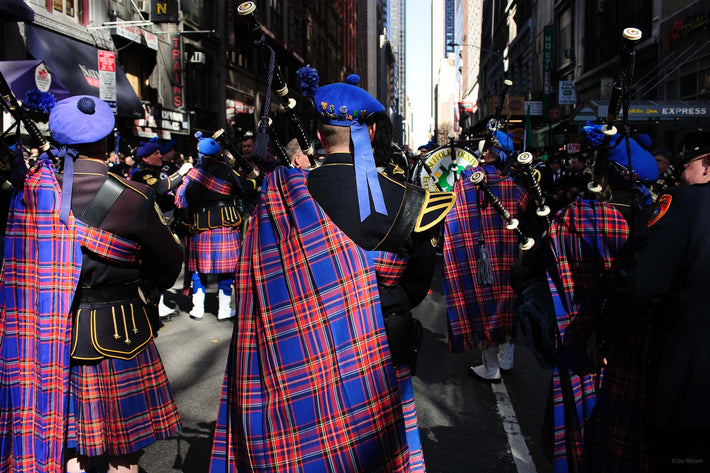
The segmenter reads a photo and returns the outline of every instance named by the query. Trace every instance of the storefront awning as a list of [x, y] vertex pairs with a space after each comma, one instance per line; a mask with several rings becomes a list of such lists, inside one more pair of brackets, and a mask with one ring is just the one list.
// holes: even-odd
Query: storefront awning
[[27, 60], [23, 61], [0, 61], [0, 70], [8, 83], [12, 91], [18, 100], [22, 100], [27, 92], [34, 89], [37, 89], [43, 92], [50, 92], [59, 100], [69, 97], [71, 94], [67, 88], [56, 76], [52, 75], [48, 67], [40, 60]]
[[[86, 95], [99, 96], [100, 83], [98, 69], [98, 49], [92, 46], [42, 28], [30, 25], [25, 28], [28, 52], [37, 59], [43, 60], [68, 88], [72, 95]], [[143, 113], [142, 103], [134, 91], [119, 64], [116, 70], [116, 92], [118, 116], [125, 117], [132, 117], [139, 116]]]
[[[629, 121], [643, 121], [656, 120], [663, 121], [678, 120], [686, 118], [710, 118], [710, 101], [677, 101], [631, 101], [629, 109]], [[587, 121], [599, 122], [607, 117], [608, 109], [608, 102], [598, 101], [588, 101], [574, 111], [571, 117], [572, 123], [583, 124]]]
[[33, 22], [34, 18], [34, 12], [32, 8], [27, 5], [23, 0], [0, 0], [0, 19], [4, 18], [13, 21]]

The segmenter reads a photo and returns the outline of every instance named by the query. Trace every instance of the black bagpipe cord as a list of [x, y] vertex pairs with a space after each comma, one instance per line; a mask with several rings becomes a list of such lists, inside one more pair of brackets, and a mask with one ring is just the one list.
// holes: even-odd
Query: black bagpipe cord
[[267, 73], [267, 85], [261, 119], [260, 119], [253, 152], [253, 156], [258, 160], [264, 160], [267, 156], [267, 151], [270, 138], [269, 135], [269, 118], [271, 103], [272, 86], [275, 67], [276, 67], [275, 53], [271, 47], [266, 44], [265, 36], [262, 33], [259, 39], [255, 40], [254, 43], [257, 47], [263, 48], [269, 52], [269, 61]]
[[479, 236], [477, 244], [478, 256], [477, 254], [476, 264], [477, 268], [476, 277], [477, 283], [482, 286], [489, 286], [493, 284], [493, 276], [492, 263], [490, 258], [490, 254], [487, 247], [485, 239], [484, 230], [483, 205], [482, 200], [485, 199], [485, 195], [482, 190], [476, 189], [476, 197], [479, 214]]

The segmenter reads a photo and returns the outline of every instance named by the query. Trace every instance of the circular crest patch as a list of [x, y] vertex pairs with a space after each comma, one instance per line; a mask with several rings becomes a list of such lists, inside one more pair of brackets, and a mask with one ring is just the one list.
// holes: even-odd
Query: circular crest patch
[[667, 194], [663, 194], [657, 201], [648, 224], [649, 227], [653, 225], [660, 220], [669, 208], [672, 200], [672, 196]]
[[432, 191], [438, 191], [437, 184], [444, 191], [452, 191], [455, 182], [454, 178], [456, 174], [460, 174], [467, 166], [478, 166], [478, 160], [473, 154], [462, 148], [455, 148], [455, 162], [452, 162], [451, 155], [451, 146], [446, 146], [433, 151], [425, 157], [425, 162], [432, 171], [433, 176], [429, 176], [426, 171], [422, 171], [420, 178], [422, 188]]

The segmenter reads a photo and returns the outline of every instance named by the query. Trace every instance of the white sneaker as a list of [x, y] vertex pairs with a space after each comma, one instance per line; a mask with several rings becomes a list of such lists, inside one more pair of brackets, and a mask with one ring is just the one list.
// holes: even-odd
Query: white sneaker
[[477, 366], [473, 366], [469, 367], [469, 374], [475, 377], [490, 383], [501, 383], [501, 376], [499, 371], [496, 377], [486, 377], [486, 369], [482, 364]]

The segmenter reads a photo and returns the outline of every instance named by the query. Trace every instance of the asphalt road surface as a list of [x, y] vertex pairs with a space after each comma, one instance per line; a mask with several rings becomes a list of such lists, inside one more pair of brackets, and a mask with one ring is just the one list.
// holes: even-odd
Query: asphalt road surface
[[[520, 338], [515, 350], [515, 366], [501, 384], [493, 385], [471, 378], [467, 373], [469, 365], [480, 364], [480, 352], [448, 353], [444, 299], [441, 292], [440, 271], [436, 273], [431, 292], [414, 313], [422, 321], [425, 331], [414, 385], [420, 431], [428, 473], [545, 473], [552, 472], [552, 466], [541, 452], [540, 436], [551, 373], [539, 367]], [[208, 287], [205, 318], [199, 321], [189, 319], [190, 299], [179, 294], [179, 283], [166, 296], [167, 304], [179, 308], [181, 312], [163, 327], [156, 341], [168, 374], [183, 422], [183, 431], [175, 438], [159, 442], [147, 448], [139, 463], [141, 473], [207, 473], [211, 443], [233, 323], [216, 319], [217, 305], [216, 284]]]

